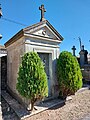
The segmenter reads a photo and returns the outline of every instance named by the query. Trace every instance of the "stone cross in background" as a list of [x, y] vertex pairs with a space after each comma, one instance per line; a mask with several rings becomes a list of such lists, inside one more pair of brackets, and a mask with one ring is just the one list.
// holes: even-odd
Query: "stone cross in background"
[[41, 7], [39, 7], [39, 10], [41, 10], [41, 17], [40, 21], [41, 21], [45, 20], [44, 16], [44, 12], [46, 12], [45, 7], [44, 9], [44, 5], [41, 5]]
[[73, 52], [73, 56], [75, 56], [75, 51], [76, 49], [74, 45], [72, 48]]

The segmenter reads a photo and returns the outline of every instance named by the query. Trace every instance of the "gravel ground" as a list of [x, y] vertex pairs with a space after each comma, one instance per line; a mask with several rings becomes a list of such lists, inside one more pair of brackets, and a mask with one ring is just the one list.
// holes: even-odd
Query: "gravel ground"
[[77, 95], [72, 96], [72, 100], [65, 102], [65, 106], [64, 104], [61, 108], [61, 106], [57, 106], [55, 107], [40, 113], [30, 117], [24, 120], [90, 120], [90, 90], [85, 90], [85, 91], [78, 93], [75, 94]]
[[[90, 120], [90, 90], [85, 90], [85, 91], [78, 93], [75, 94], [77, 95], [72, 96], [72, 100], [65, 102], [65, 105], [61, 106], [61, 105], [56, 106], [48, 110], [44, 111], [40, 113], [30, 117], [24, 120]], [[13, 110], [12, 109], [8, 109], [9, 105], [7, 104], [3, 98], [2, 99], [2, 106], [3, 120], [19, 120], [17, 116]]]

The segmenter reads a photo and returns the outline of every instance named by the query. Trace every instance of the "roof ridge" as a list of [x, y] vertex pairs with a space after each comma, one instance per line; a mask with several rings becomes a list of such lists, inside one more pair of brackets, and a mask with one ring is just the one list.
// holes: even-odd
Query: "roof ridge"
[[23, 29], [24, 31], [32, 28], [42, 24], [42, 23], [46, 23], [48, 21], [46, 20], [39, 22], [29, 26]]

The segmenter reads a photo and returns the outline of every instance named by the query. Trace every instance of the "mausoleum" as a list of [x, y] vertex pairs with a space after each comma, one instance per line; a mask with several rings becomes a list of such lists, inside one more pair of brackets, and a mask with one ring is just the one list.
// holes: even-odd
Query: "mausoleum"
[[40, 22], [33, 25], [25, 28], [21, 30], [16, 34], [9, 40], [5, 43], [5, 46], [7, 50], [7, 83], [8, 89], [12, 94], [18, 98], [18, 100], [25, 102], [25, 99], [20, 96], [16, 89], [17, 78], [20, 62], [21, 64], [22, 57], [24, 54], [24, 53], [32, 51], [37, 52], [40, 57], [44, 63], [45, 67], [46, 75], [47, 73], [48, 82], [49, 92], [48, 90], [49, 96], [49, 97], [56, 96], [58, 93], [58, 83], [56, 75], [56, 59], [58, 58], [60, 51], [59, 44], [62, 42], [63, 38], [51, 24], [46, 20], [45, 20], [44, 16], [45, 8], [44, 10], [44, 5], [40, 5], [42, 6], [39, 8], [41, 11], [41, 18]]

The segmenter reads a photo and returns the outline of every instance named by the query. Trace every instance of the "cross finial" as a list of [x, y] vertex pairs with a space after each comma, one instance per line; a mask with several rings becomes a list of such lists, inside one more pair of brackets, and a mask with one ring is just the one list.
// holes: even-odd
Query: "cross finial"
[[46, 12], [45, 7], [44, 9], [44, 5], [41, 5], [41, 7], [39, 7], [39, 10], [41, 10], [41, 17], [40, 21], [41, 21], [45, 20], [44, 16], [44, 12]]

